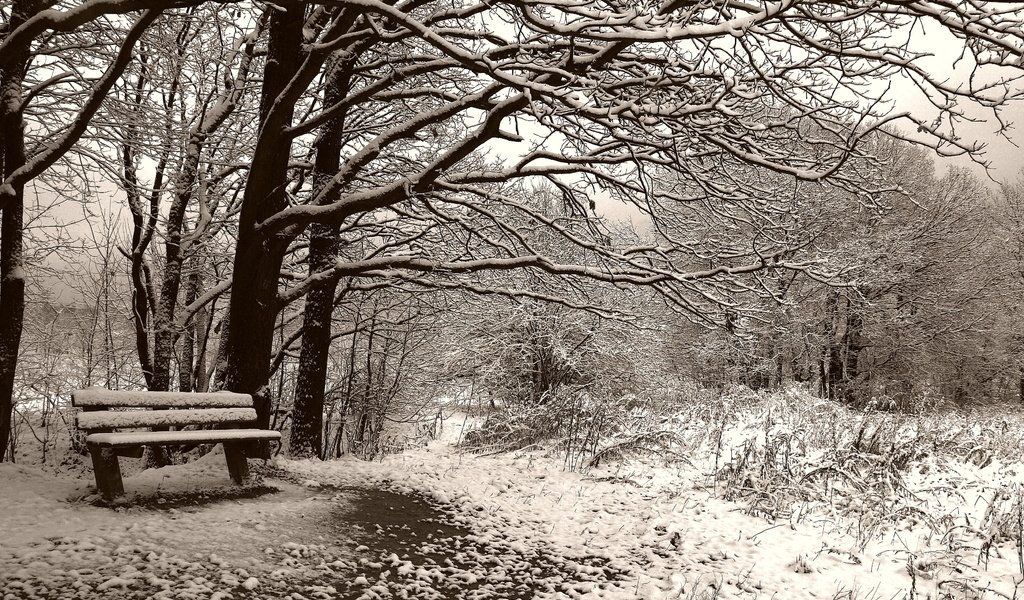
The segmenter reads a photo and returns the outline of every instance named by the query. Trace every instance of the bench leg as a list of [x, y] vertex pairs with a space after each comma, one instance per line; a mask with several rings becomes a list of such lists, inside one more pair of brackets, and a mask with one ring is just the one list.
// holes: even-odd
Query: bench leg
[[235, 484], [240, 485], [246, 483], [249, 477], [249, 471], [246, 456], [242, 444], [237, 443], [225, 442], [223, 445], [228, 468], [231, 479]]
[[89, 444], [88, 448], [92, 459], [97, 487], [105, 500], [110, 501], [124, 495], [124, 491], [118, 456], [113, 448]]

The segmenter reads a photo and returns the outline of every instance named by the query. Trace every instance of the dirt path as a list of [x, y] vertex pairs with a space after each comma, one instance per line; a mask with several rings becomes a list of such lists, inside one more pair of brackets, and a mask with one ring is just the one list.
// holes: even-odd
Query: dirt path
[[570, 598], [618, 575], [597, 558], [559, 556], [545, 548], [509, 543], [500, 532], [474, 531], [466, 519], [420, 497], [400, 494], [378, 489], [350, 489], [338, 490], [345, 502], [336, 503], [335, 519], [351, 529], [353, 541], [358, 542], [357, 577], [342, 584], [343, 598], [359, 598], [367, 589], [382, 597], [528, 599], [540, 592], [556, 593]]

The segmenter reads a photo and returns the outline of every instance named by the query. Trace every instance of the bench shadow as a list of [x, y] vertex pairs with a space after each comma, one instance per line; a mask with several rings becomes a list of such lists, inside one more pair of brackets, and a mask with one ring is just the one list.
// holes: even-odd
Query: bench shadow
[[116, 509], [136, 508], [163, 511], [187, 507], [198, 507], [222, 502], [256, 498], [280, 492], [280, 488], [263, 483], [256, 483], [242, 486], [218, 486], [189, 490], [170, 490], [151, 493], [131, 493], [111, 501], [104, 500], [98, 493], [82, 499], [94, 506]]

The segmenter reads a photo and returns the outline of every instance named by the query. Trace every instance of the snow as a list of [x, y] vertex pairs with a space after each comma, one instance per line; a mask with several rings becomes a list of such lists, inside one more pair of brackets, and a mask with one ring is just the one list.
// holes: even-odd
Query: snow
[[[774, 529], [763, 520], [743, 514], [741, 506], [716, 500], [705, 491], [694, 489], [676, 475], [665, 480], [655, 489], [636, 488], [618, 483], [604, 482], [563, 471], [560, 464], [539, 454], [525, 453], [510, 456], [476, 457], [437, 454], [437, 450], [413, 452], [380, 464], [351, 462], [342, 469], [336, 464], [280, 462], [289, 470], [322, 478], [335, 485], [358, 480], [385, 482], [404, 492], [427, 491], [438, 501], [449, 500], [469, 515], [467, 522], [487, 536], [498, 536], [519, 547], [550, 546], [556, 556], [601, 558], [628, 575], [628, 582], [614, 582], [604, 590], [590, 583], [542, 597], [588, 596], [614, 598], [675, 598], [691, 585], [725, 585], [723, 598], [740, 593], [787, 592], [787, 598], [810, 598], [842, 577], [861, 589], [872, 576], [867, 566], [852, 571], [846, 563], [821, 559], [821, 571], [801, 576], [792, 566], [800, 556], [820, 556], [825, 548], [818, 530], [796, 531], [787, 527]], [[588, 567], [575, 560], [565, 561], [570, 569], [584, 573]], [[467, 582], [477, 576], [469, 572]]]
[[[284, 491], [253, 499], [220, 501], [186, 509], [99, 508], [81, 500], [89, 494], [86, 484], [16, 465], [0, 464], [1, 487], [0, 598], [285, 598], [445, 598], [445, 584], [474, 590], [463, 597], [495, 598], [529, 580], [536, 598], [787, 598], [994, 598], [1019, 596], [1018, 524], [1024, 467], [1012, 454], [1021, 442], [1019, 419], [1005, 431], [984, 421], [965, 424], [952, 418], [928, 424], [880, 417], [840, 417], [824, 404], [808, 404], [800, 418], [777, 412], [768, 401], [755, 410], [725, 402], [718, 412], [669, 418], [686, 441], [703, 440], [684, 449], [689, 462], [633, 459], [607, 463], [584, 474], [566, 471], [562, 456], [538, 450], [483, 456], [466, 453], [441, 441], [375, 462], [346, 459], [331, 462], [276, 460], [271, 464], [296, 483], [274, 482]], [[731, 496], [729, 474], [748, 476], [747, 487], [765, 490], [768, 462], [744, 472], [738, 464], [780, 440], [847, 435], [871, 418], [875, 428], [894, 426], [889, 442], [907, 447], [933, 426], [936, 451], [914, 458], [901, 477], [910, 495], [894, 490], [874, 497], [874, 488], [855, 493], [835, 483], [827, 503], [811, 495], [781, 500], [771, 515], [757, 497]], [[126, 487], [144, 495], [228, 483], [219, 453], [188, 464], [146, 471], [126, 479]], [[377, 489], [429, 499], [444, 517], [428, 523], [436, 535], [402, 528], [411, 505], [389, 517], [388, 507], [360, 504], [348, 488]], [[809, 446], [792, 454], [794, 472], [838, 458]], [[445, 557], [433, 565], [389, 545], [396, 533], [421, 550]], [[875, 503], [922, 510], [917, 518], [876, 518]], [[942, 452], [955, 445], [978, 449], [962, 458]], [[444, 430], [453, 440], [462, 433], [459, 425]], [[382, 514], [366, 515], [367, 505]]]
[[276, 440], [281, 438], [280, 432], [268, 430], [252, 429], [225, 429], [221, 430], [173, 431], [151, 431], [108, 433], [96, 433], [86, 436], [87, 443], [108, 446], [136, 446], [150, 444], [183, 443], [210, 443], [253, 439]]
[[110, 390], [103, 388], [93, 387], [72, 392], [72, 404], [77, 407], [115, 407], [119, 408], [130, 407], [172, 407], [181, 408], [252, 407], [253, 403], [251, 395], [228, 392], [200, 393], [132, 391], [124, 390]]
[[[736, 406], [723, 405], [721, 418], [734, 421], [721, 434], [721, 456], [717, 457], [706, 447], [689, 449], [689, 462], [627, 460], [582, 474], [565, 472], [563, 458], [537, 451], [483, 457], [459, 453], [438, 444], [373, 463], [354, 461], [331, 463], [278, 461], [278, 465], [303, 478], [317, 478], [333, 486], [360, 481], [424, 495], [456, 506], [459, 522], [484, 536], [518, 548], [547, 547], [583, 573], [582, 557], [598, 557], [623, 575], [624, 582], [578, 582], [578, 587], [537, 597], [667, 598], [685, 597], [754, 598], [912, 597], [949, 597], [954, 589], [982, 597], [1013, 597], [1022, 578], [1015, 539], [1021, 535], [1016, 519], [1024, 487], [1024, 464], [991, 459], [983, 466], [938, 452], [943, 446], [924, 434], [965, 442], [961, 417], [951, 416], [916, 424], [894, 417], [841, 415], [848, 423], [834, 421], [830, 404], [799, 399], [807, 404], [799, 417], [790, 417], [770, 403], [746, 414]], [[832, 503], [809, 499], [781, 506], [774, 517], [753, 500], [726, 501], [725, 483], [707, 475], [716, 471], [714, 463], [738, 461], [746, 451], [798, 435], [837, 437], [855, 435], [858, 425], [874, 420], [877, 428], [892, 427], [893, 449], [918, 443], [938, 448], [905, 473], [905, 494], [892, 488], [877, 502], [872, 492], [832, 488]], [[996, 422], [1011, 456], [1021, 441], [1021, 419], [1017, 416], [1015, 432]], [[969, 432], [994, 453], [993, 426], [976, 424]], [[712, 439], [714, 422], [694, 419], [678, 425]], [[1008, 530], [1002, 539], [992, 535], [994, 515], [1001, 515]], [[830, 457], [807, 454], [806, 464]]]
[[[246, 595], [251, 585], [278, 590], [284, 585], [315, 573], [328, 545], [315, 545], [301, 569], [282, 568], [283, 544], [297, 538], [321, 542], [323, 506], [311, 506], [306, 496], [289, 489], [254, 500], [223, 501], [205, 506], [152, 510], [127, 506], [115, 510], [89, 505], [86, 482], [57, 478], [27, 467], [0, 463], [0, 478], [9, 484], [0, 488], [0, 501], [6, 509], [0, 520], [5, 532], [0, 542], [0, 598], [27, 600], [34, 598], [119, 598], [190, 599], [281, 597], [285, 594]], [[148, 494], [230, 485], [223, 466], [223, 456], [219, 453], [189, 464], [150, 470], [125, 479], [128, 487]], [[268, 561], [283, 572], [281, 581], [264, 581]], [[263, 548], [271, 548], [272, 556], [264, 556]], [[304, 593], [307, 583], [295, 589]]]

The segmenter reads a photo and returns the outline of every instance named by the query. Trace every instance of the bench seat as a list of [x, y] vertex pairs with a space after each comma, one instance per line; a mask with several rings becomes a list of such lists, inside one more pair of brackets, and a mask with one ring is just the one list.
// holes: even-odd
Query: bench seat
[[257, 440], [277, 441], [281, 439], [281, 433], [277, 431], [254, 429], [222, 429], [220, 430], [161, 431], [153, 431], [98, 433], [89, 434], [86, 438], [86, 443], [99, 446], [116, 447], [124, 447], [152, 445], [217, 443], [234, 441]]

